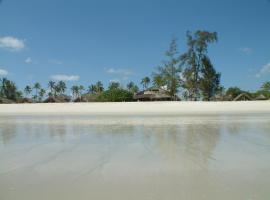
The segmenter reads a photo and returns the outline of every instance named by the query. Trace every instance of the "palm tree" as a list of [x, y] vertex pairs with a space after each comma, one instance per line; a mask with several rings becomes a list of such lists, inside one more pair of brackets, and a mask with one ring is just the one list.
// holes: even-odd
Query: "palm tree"
[[51, 96], [53, 94], [55, 94], [55, 90], [56, 84], [54, 81], [49, 81], [48, 85], [50, 92]]
[[43, 101], [41, 100], [43, 99], [45, 94], [46, 94], [46, 90], [42, 88], [41, 88], [39, 92], [39, 101]]
[[35, 94], [34, 98], [36, 101], [38, 97], [38, 93], [41, 88], [41, 87], [40, 83], [36, 82], [33, 87], [34, 90], [35, 88]]
[[21, 97], [21, 92], [18, 91], [16, 85], [13, 81], [7, 79], [7, 78], [4, 78], [0, 79], [0, 96], [16, 101], [17, 99]]
[[71, 87], [73, 98], [74, 99], [76, 99], [79, 95], [79, 86], [75, 85]]
[[148, 77], [144, 77], [141, 81], [142, 86], [143, 84], [143, 89], [147, 89], [150, 82], [150, 78]]
[[115, 81], [111, 82], [110, 81], [109, 88], [108, 86], [109, 90], [118, 89], [120, 88], [120, 83], [118, 82], [113, 82]]
[[104, 88], [102, 82], [100, 81], [99, 80], [96, 84], [96, 88], [98, 93], [99, 93], [103, 92]]
[[97, 90], [96, 85], [92, 84], [88, 87], [88, 93], [93, 94], [97, 92]]
[[266, 91], [270, 91], [270, 82], [269, 81], [264, 83], [263, 84], [261, 87], [261, 89]]
[[85, 86], [81, 85], [79, 87], [79, 95], [81, 99], [82, 93], [84, 91], [84, 87]]
[[132, 82], [132, 81], [127, 84], [127, 88], [130, 92], [131, 90], [134, 86], [135, 85], [134, 82]]
[[31, 86], [27, 85], [24, 90], [24, 91], [26, 95], [27, 96], [31, 94], [32, 90]]
[[58, 90], [60, 94], [64, 94], [66, 89], [66, 83], [63, 81], [59, 81], [57, 85]]

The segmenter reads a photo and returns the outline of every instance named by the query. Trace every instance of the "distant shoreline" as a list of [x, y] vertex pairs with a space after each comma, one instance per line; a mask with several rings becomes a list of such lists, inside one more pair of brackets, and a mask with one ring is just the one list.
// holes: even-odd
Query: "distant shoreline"
[[47, 103], [25, 104], [0, 104], [0, 116], [19, 115], [151, 115], [155, 116], [176, 115], [203, 115], [226, 114], [266, 114], [270, 113], [270, 100], [266, 101], [250, 101], [228, 102], [157, 102], [106, 102], [102, 103], [98, 102], [90, 103]]

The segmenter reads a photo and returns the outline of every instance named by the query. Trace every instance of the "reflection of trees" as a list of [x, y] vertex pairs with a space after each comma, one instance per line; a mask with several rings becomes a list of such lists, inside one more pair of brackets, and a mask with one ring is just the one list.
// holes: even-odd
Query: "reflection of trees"
[[213, 153], [219, 140], [221, 128], [219, 124], [207, 124], [207, 122], [204, 124], [191, 124], [186, 126], [185, 129], [185, 137], [186, 147], [185, 151], [196, 157], [200, 158], [205, 163], [206, 163], [211, 159], [213, 158]]
[[174, 162], [178, 159], [187, 159], [206, 164], [209, 160], [213, 158], [213, 153], [219, 140], [220, 134], [220, 125], [216, 124], [183, 124], [179, 125], [153, 126], [148, 127], [144, 127], [145, 138], [149, 140], [149, 145], [153, 150], [157, 150], [165, 156], [169, 161]]
[[1, 140], [2, 140], [4, 145], [5, 145], [11, 142], [16, 136], [17, 127], [16, 124], [6, 123], [2, 122], [1, 124], [0, 122], [0, 134]]

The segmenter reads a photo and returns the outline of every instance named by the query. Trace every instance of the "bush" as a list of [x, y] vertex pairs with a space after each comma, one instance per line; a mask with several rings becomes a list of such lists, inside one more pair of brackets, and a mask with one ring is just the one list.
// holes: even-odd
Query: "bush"
[[133, 101], [133, 94], [127, 90], [116, 88], [102, 92], [97, 98], [97, 100], [101, 102], [118, 102], [129, 101]]

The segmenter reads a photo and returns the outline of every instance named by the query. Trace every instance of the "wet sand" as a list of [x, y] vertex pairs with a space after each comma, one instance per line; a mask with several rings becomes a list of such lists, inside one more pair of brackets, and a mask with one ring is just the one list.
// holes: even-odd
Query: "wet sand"
[[203, 199], [207, 200], [250, 199], [268, 200], [270, 196], [270, 114], [221, 115], [165, 116], [160, 117], [135, 115], [131, 116], [86, 116], [41, 115], [13, 116], [0, 116], [0, 200], [71, 200], [75, 199], [82, 200], [96, 199], [101, 200], [109, 199], [114, 200], [146, 200], [150, 199], [161, 200], [176, 200], [183, 199], [192, 200]]

